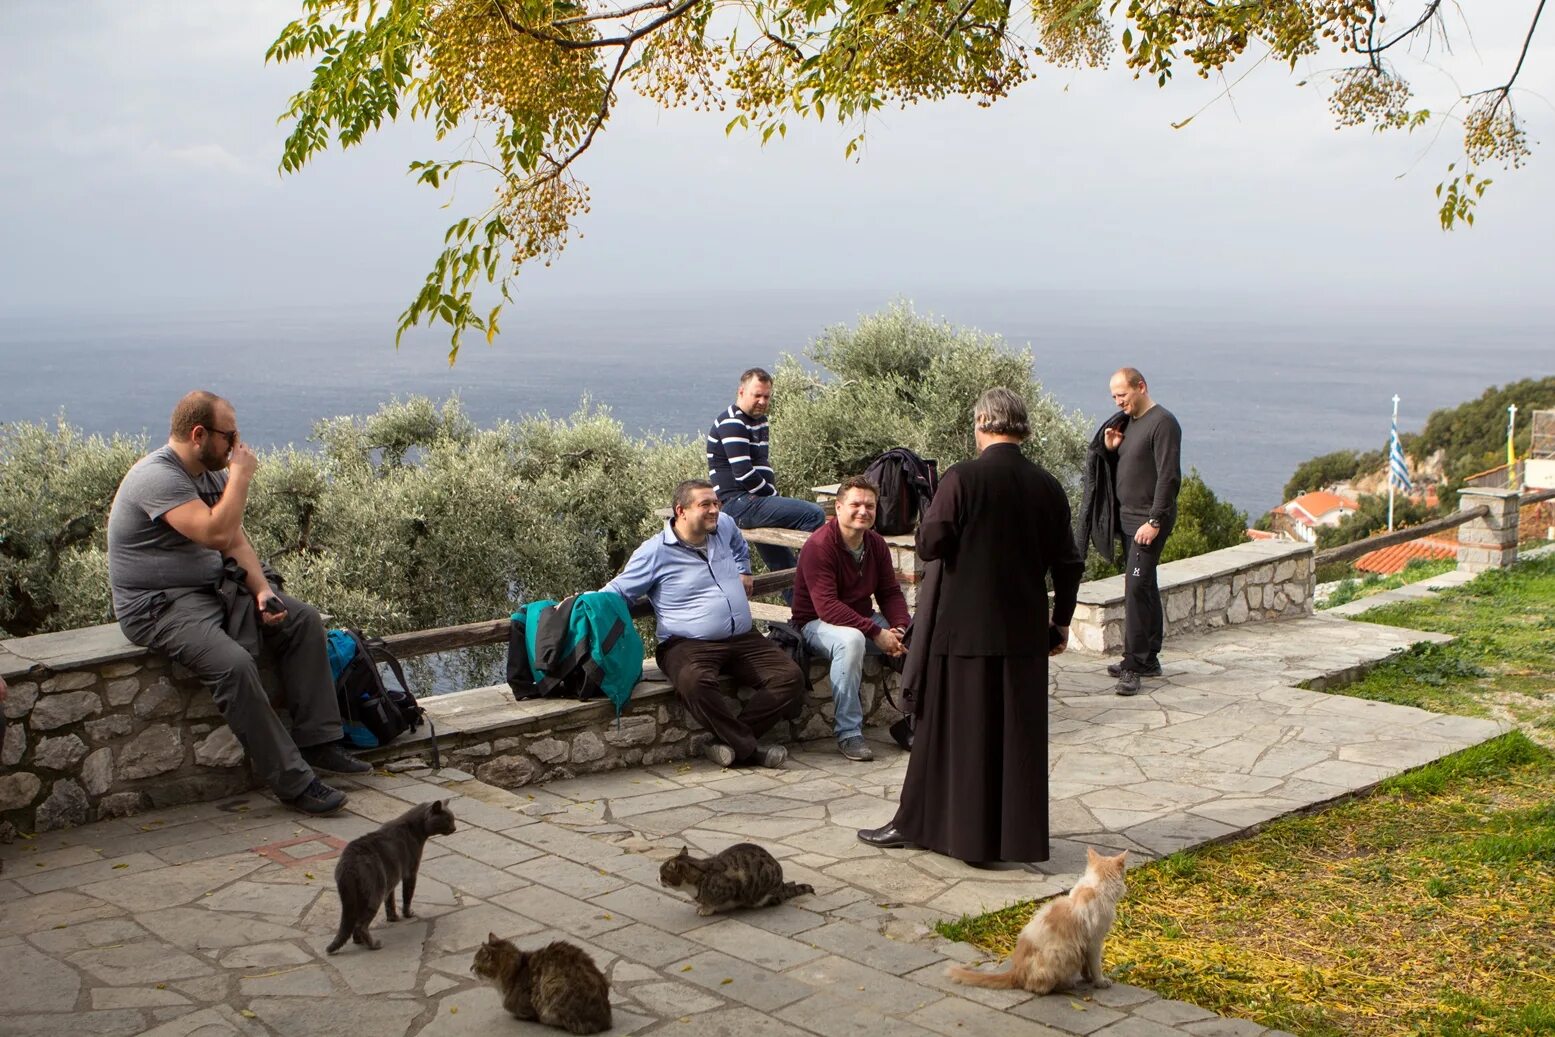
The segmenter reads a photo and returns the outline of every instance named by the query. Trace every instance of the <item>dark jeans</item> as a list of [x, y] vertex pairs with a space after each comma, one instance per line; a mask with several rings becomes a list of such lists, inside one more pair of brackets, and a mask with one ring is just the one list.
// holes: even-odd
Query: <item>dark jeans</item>
[[314, 607], [284, 594], [280, 595], [289, 615], [278, 627], [262, 626], [263, 651], [273, 654], [292, 728], [286, 731], [260, 682], [257, 662], [239, 643], [227, 635], [222, 601], [214, 592], [198, 591], [180, 595], [152, 614], [121, 620], [121, 628], [131, 641], [165, 654], [191, 670], [211, 693], [217, 708], [244, 748], [254, 773], [284, 800], [300, 795], [316, 777], [298, 749], [335, 741], [342, 737], [336, 692], [327, 657], [323, 622]]
[[[796, 664], [775, 644], [753, 630], [721, 641], [671, 638], [660, 645], [655, 657], [688, 712], [713, 733], [716, 740], [733, 748], [736, 761], [748, 760], [757, 750], [757, 739], [781, 719], [797, 719], [804, 702], [804, 678]], [[739, 714], [735, 714], [730, 698], [723, 693], [718, 679], [725, 674], [754, 691]]]
[[1148, 546], [1136, 543], [1132, 537], [1148, 516], [1124, 514], [1120, 517], [1128, 548], [1124, 570], [1125, 586], [1124, 648], [1123, 666], [1137, 672], [1159, 667], [1159, 657], [1164, 635], [1164, 614], [1157, 581], [1157, 568], [1161, 554], [1171, 530], [1171, 522], [1164, 523], [1154, 541]]
[[[823, 508], [816, 503], [778, 496], [758, 497], [739, 492], [722, 499], [722, 508], [741, 529], [768, 527], [792, 529], [808, 532], [817, 529], [825, 523], [826, 516]], [[796, 555], [791, 549], [777, 545], [755, 544], [755, 548], [769, 570], [775, 571], [795, 567]]]

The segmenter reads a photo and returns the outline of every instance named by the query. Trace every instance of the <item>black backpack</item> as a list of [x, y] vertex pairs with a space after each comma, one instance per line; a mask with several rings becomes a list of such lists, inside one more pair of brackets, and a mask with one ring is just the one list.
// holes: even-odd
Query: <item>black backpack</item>
[[907, 447], [895, 447], [886, 451], [869, 464], [863, 474], [880, 488], [875, 530], [885, 536], [911, 533], [936, 492], [938, 484], [937, 461], [930, 459], [923, 459]]
[[[343, 724], [349, 726], [355, 724], [366, 728], [382, 747], [406, 731], [416, 731], [424, 721], [428, 725], [432, 740], [433, 765], [440, 768], [440, 758], [431, 721], [410, 690], [400, 663], [381, 638], [365, 636], [358, 630], [343, 630], [357, 649], [336, 678], [337, 697]], [[386, 684], [379, 668], [380, 663], [388, 665], [399, 683], [397, 688]]]
[[810, 674], [810, 651], [799, 628], [788, 622], [768, 620], [766, 636], [798, 666], [804, 678], [804, 687], [806, 691], [814, 690]]

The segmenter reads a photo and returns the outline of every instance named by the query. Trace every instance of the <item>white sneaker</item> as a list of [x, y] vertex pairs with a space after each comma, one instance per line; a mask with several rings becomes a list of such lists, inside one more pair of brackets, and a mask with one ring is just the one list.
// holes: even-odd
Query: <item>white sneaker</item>
[[710, 742], [705, 746], [703, 751], [706, 758], [722, 767], [729, 767], [734, 764], [735, 756], [733, 749], [727, 745], [715, 742]]

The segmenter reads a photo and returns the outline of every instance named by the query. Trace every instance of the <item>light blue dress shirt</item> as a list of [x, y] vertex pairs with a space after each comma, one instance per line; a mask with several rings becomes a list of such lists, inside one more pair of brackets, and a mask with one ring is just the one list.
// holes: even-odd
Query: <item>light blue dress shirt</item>
[[732, 518], [720, 513], [716, 532], [710, 535], [701, 548], [692, 548], [677, 537], [670, 522], [661, 532], [645, 541], [633, 554], [623, 571], [603, 588], [620, 594], [630, 602], [646, 595], [655, 609], [658, 640], [679, 637], [716, 641], [747, 633], [752, 627], [750, 605], [740, 576], [751, 573], [748, 545]]

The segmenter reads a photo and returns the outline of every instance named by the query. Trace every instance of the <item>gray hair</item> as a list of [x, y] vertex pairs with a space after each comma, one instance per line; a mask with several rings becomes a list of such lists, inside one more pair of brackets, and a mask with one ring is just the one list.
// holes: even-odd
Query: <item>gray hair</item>
[[983, 392], [976, 401], [973, 410], [974, 423], [979, 430], [989, 435], [1010, 436], [1023, 440], [1029, 436], [1030, 429], [1026, 404], [1019, 394], [1005, 387], [994, 387]]

